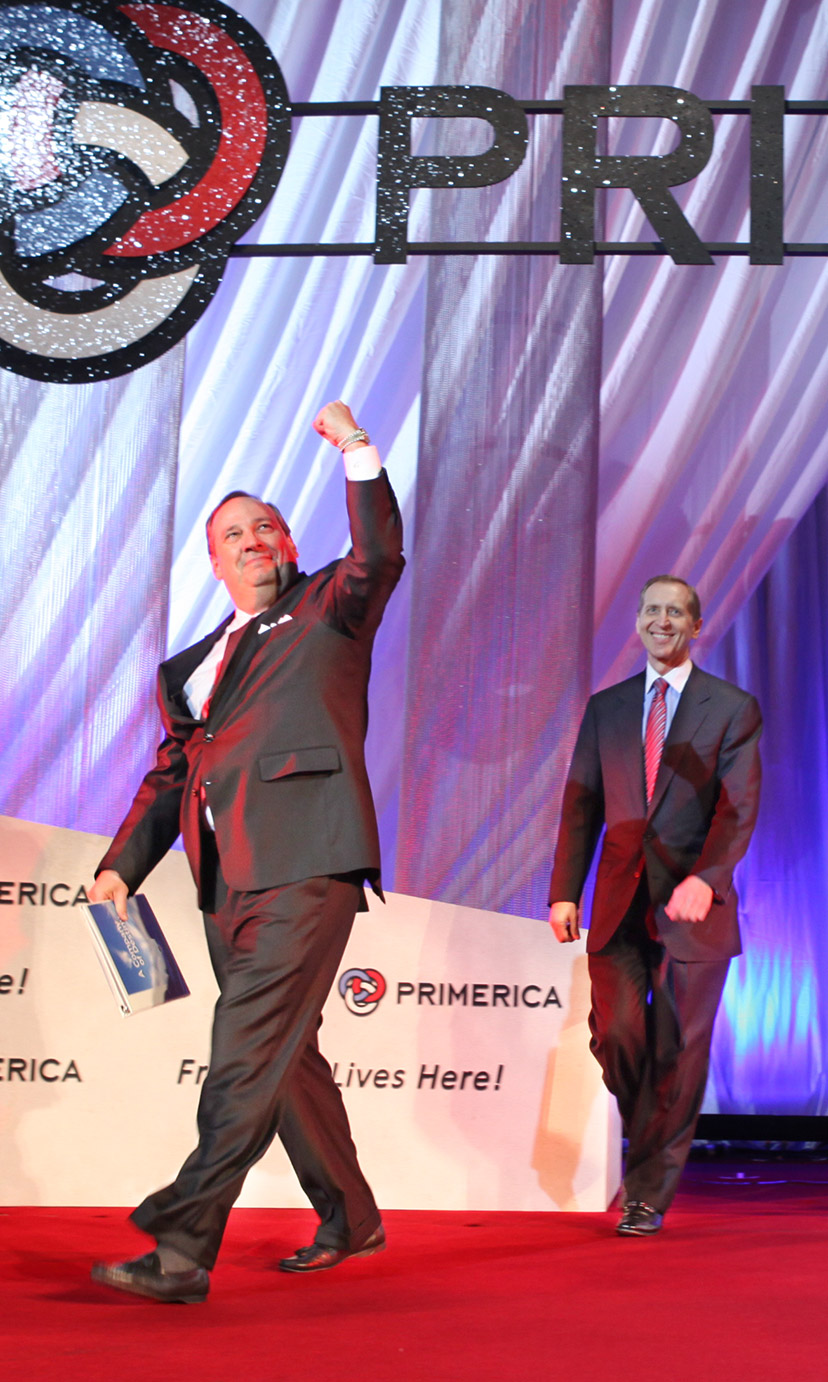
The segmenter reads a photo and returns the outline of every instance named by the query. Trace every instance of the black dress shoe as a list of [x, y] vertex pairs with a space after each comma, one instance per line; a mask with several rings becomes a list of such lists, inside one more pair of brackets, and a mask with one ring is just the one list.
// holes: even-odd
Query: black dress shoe
[[616, 1228], [618, 1234], [626, 1236], [649, 1236], [658, 1232], [662, 1227], [664, 1215], [653, 1207], [644, 1202], [636, 1201], [628, 1201], [623, 1207], [622, 1216]]
[[209, 1275], [206, 1269], [199, 1267], [180, 1272], [163, 1272], [157, 1252], [150, 1252], [139, 1258], [119, 1263], [96, 1263], [91, 1270], [92, 1280], [115, 1289], [166, 1303], [201, 1303], [206, 1299], [209, 1289]]
[[281, 1260], [278, 1265], [282, 1271], [297, 1273], [307, 1273], [330, 1269], [349, 1258], [364, 1257], [383, 1251], [387, 1245], [384, 1230], [381, 1226], [357, 1249], [339, 1249], [315, 1243], [300, 1249], [293, 1255]]

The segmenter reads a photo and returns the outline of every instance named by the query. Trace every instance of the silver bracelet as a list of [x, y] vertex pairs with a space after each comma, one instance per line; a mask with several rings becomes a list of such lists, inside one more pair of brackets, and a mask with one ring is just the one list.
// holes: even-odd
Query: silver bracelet
[[345, 448], [354, 443], [359, 442], [367, 445], [371, 443], [368, 435], [365, 430], [361, 428], [357, 428], [343, 440], [337, 444], [340, 451], [344, 451]]

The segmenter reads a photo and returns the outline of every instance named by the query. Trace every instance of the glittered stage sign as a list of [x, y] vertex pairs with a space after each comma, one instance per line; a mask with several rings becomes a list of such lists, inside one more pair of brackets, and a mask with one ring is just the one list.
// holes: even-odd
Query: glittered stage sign
[[259, 215], [277, 183], [290, 145], [290, 115], [286, 89], [278, 66], [260, 36], [232, 10], [211, 0], [116, 4], [82, 0], [53, 0], [49, 3], [4, 5], [0, 18], [0, 365], [43, 381], [86, 382], [123, 374], [160, 355], [187, 333], [215, 293], [231, 246]]
[[[184, 337], [217, 290], [228, 256], [371, 255], [377, 264], [404, 264], [409, 254], [554, 254], [565, 264], [589, 264], [596, 254], [669, 254], [677, 264], [712, 264], [714, 254], [742, 254], [756, 264], [780, 264], [787, 254], [828, 254], [828, 245], [783, 242], [783, 122], [786, 114], [827, 114], [828, 101], [786, 101], [782, 86], [755, 86], [748, 101], [704, 102], [688, 91], [666, 86], [568, 86], [561, 101], [517, 100], [503, 91], [481, 86], [398, 86], [383, 88], [379, 101], [291, 103], [277, 63], [258, 34], [232, 10], [212, 0], [180, 0], [176, 3], [100, 3], [96, 0], [49, 0], [0, 6], [0, 366], [40, 380], [84, 383], [125, 373], [154, 358]], [[356, 244], [236, 244], [272, 196], [287, 158], [293, 117], [330, 116], [378, 118], [375, 240]], [[507, 179], [521, 166], [529, 144], [528, 116], [563, 116], [560, 240], [469, 243], [411, 243], [408, 239], [409, 197], [414, 188], [480, 188]], [[750, 242], [704, 244], [679, 207], [670, 188], [696, 177], [711, 159], [715, 113], [746, 114], [750, 123]], [[660, 240], [602, 244], [594, 240], [595, 194], [608, 187], [631, 189]], [[673, 121], [680, 139], [665, 155], [621, 156], [602, 151], [599, 130], [609, 117], [653, 117]], [[412, 155], [411, 122], [421, 119], [477, 119], [488, 125], [492, 143], [481, 154]]]

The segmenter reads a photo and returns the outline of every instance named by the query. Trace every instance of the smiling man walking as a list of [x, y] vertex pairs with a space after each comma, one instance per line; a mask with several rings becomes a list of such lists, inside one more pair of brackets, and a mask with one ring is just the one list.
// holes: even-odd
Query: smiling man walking
[[568, 776], [550, 888], [550, 922], [559, 942], [579, 938], [579, 901], [601, 831], [605, 827], [587, 943], [592, 991], [591, 1048], [618, 1103], [628, 1140], [622, 1217], [616, 1231], [640, 1237], [658, 1232], [686, 1161], [705, 1089], [713, 1025], [731, 957], [741, 952], [733, 869], [748, 847], [759, 804], [761, 711], [752, 695], [695, 667], [688, 652], [702, 624], [698, 593], [682, 579], [668, 575], [651, 578], [641, 592], [636, 628], [648, 656], [645, 672], [593, 695], [587, 705]]
[[157, 1247], [137, 1260], [95, 1266], [92, 1276], [107, 1286], [167, 1303], [204, 1301], [229, 1212], [251, 1167], [278, 1134], [319, 1219], [315, 1241], [279, 1263], [285, 1271], [311, 1273], [381, 1250], [385, 1242], [377, 1206], [359, 1167], [342, 1098], [316, 1043], [320, 1014], [346, 944], [356, 911], [365, 907], [363, 882], [381, 891], [377, 825], [364, 759], [368, 685], [374, 636], [403, 566], [400, 512], [378, 454], [346, 405], [337, 400], [320, 410], [313, 427], [343, 453], [352, 547], [347, 554], [310, 576], [298, 571], [296, 547], [281, 513], [270, 503], [237, 490], [224, 498], [207, 520], [207, 541], [214, 575], [223, 582], [236, 611], [202, 641], [169, 659], [159, 668], [158, 697], [165, 732], [158, 754], [98, 871], [91, 900], [112, 900], [124, 915], [125, 901], [182, 833], [204, 917], [208, 945], [220, 992], [214, 1018], [210, 1064], [198, 1107], [198, 1144], [172, 1184], [148, 1196], [131, 1217], [156, 1242]]

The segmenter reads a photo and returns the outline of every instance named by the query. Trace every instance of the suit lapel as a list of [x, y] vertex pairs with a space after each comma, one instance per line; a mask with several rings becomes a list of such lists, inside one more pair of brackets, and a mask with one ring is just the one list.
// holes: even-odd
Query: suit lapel
[[304, 573], [296, 572], [274, 604], [264, 611], [251, 618], [219, 683], [210, 701], [208, 721], [212, 726], [241, 684], [260, 647], [267, 642], [271, 632], [285, 616], [287, 612], [295, 608], [307, 580]]
[[[238, 687], [265, 635], [263, 630], [260, 638], [258, 631], [264, 623], [270, 628], [286, 605], [292, 609], [300, 593], [299, 586], [307, 581], [303, 574], [296, 572], [275, 604], [262, 613], [251, 618], [219, 683], [210, 699], [208, 720], [213, 722], [234, 690]], [[161, 668], [170, 709], [179, 716], [188, 720], [192, 718], [184, 693], [184, 686], [194, 671], [223, 634], [234, 616], [232, 611], [216, 629], [195, 644], [164, 662]], [[289, 602], [285, 598], [294, 591], [294, 598]]]
[[162, 663], [161, 670], [170, 708], [178, 717], [191, 721], [193, 718], [184, 695], [184, 687], [192, 674], [224, 632], [232, 617], [232, 613], [213, 631], [193, 645]]
[[612, 708], [612, 731], [615, 751], [618, 755], [619, 769], [625, 779], [631, 783], [638, 811], [643, 811], [645, 793], [642, 742], [642, 724], [645, 678], [642, 672], [615, 687], [616, 693]]
[[257, 649], [259, 642], [258, 628], [264, 616], [254, 615], [249, 621], [236, 647], [232, 657], [225, 669], [209, 701], [208, 724], [215, 724], [227, 702], [239, 685]]
[[675, 774], [680, 771], [682, 763], [709, 709], [710, 693], [704, 674], [694, 666], [680, 699], [666, 739], [652, 799], [647, 812], [648, 817], [652, 816]]

